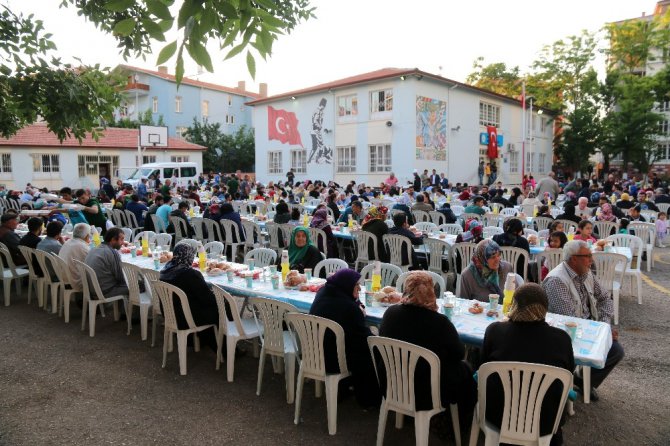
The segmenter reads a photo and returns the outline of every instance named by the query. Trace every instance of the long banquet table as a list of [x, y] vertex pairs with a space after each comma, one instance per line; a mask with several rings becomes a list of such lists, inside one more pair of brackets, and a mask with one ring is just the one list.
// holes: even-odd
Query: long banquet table
[[[609, 324], [588, 320], [553, 314], [549, 313], [546, 322], [563, 329], [566, 321], [576, 321], [579, 327], [577, 337], [573, 343], [573, 347], [576, 364], [583, 366], [583, 377], [585, 388], [590, 388], [590, 374], [591, 366], [600, 369], [604, 367], [608, 352], [612, 344], [611, 328]], [[254, 279], [252, 288], [247, 288], [244, 279], [236, 276], [230, 283], [225, 275], [211, 277], [204, 273], [205, 279], [210, 283], [219, 286], [234, 295], [244, 297], [259, 296], [283, 301], [294, 305], [301, 311], [308, 312], [316, 294], [312, 292], [285, 289], [281, 283], [279, 289], [273, 290], [270, 280]], [[472, 302], [464, 299], [456, 299], [456, 313], [452, 319], [462, 341], [467, 344], [481, 347], [486, 329], [490, 324], [499, 320], [482, 314], [471, 314], [467, 309]], [[373, 325], [379, 325], [387, 308], [374, 305], [366, 308], [366, 321]], [[152, 258], [139, 256], [134, 258], [129, 254], [121, 254], [122, 261], [134, 264], [143, 268], [154, 269], [154, 262]], [[584, 399], [587, 404], [590, 398], [587, 392]], [[438, 306], [442, 307], [443, 299], [438, 299]]]

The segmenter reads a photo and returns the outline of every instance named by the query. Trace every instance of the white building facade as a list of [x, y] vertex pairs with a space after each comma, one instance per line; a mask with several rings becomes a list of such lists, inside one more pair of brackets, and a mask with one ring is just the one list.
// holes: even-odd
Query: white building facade
[[[117, 179], [121, 169], [135, 167], [138, 157], [138, 130], [132, 129], [110, 128], [104, 130], [103, 135], [96, 141], [89, 136], [80, 143], [75, 139], [67, 139], [61, 143], [53, 133], [49, 132], [45, 124], [33, 124], [22, 129], [14, 136], [7, 139], [0, 139], [0, 183], [8, 189], [24, 189], [28, 182], [37, 187], [46, 187], [53, 191], [65, 187], [98, 189], [100, 178], [104, 176], [113, 181]], [[152, 162], [195, 162], [198, 167], [198, 173], [202, 172], [202, 153], [207, 148], [175, 138], [170, 137], [166, 148], [148, 148], [143, 150], [141, 164]]]
[[[292, 167], [297, 180], [309, 179], [334, 180], [342, 185], [352, 180], [374, 186], [380, 185], [393, 171], [403, 185], [412, 179], [413, 170], [444, 173], [451, 183], [462, 182], [477, 185], [479, 160], [496, 163], [499, 180], [506, 184], [520, 183], [523, 171], [542, 178], [551, 168], [553, 160], [553, 115], [547, 110], [534, 110], [533, 125], [527, 125], [526, 145], [522, 144], [522, 109], [519, 101], [415, 69], [388, 68], [292, 92], [252, 101], [256, 144], [256, 173], [258, 180], [263, 182], [285, 180], [287, 171]], [[498, 155], [495, 159], [488, 159], [486, 142], [491, 125], [497, 131]], [[527, 165], [521, 166], [525, 152]]]

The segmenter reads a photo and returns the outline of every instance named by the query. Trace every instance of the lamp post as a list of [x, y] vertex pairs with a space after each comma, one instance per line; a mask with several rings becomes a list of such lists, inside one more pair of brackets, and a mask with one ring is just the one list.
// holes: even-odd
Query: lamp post
[[528, 172], [529, 176], [532, 175], [533, 165], [533, 150], [532, 146], [533, 138], [533, 103], [534, 97], [529, 95], [528, 99], [530, 103], [530, 107], [529, 130], [529, 162], [530, 160]]

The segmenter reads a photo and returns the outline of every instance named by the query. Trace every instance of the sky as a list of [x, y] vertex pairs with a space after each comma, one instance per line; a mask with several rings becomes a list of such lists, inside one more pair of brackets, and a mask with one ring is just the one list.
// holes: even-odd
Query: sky
[[[485, 63], [504, 62], [509, 66], [518, 66], [525, 72], [543, 46], [565, 37], [580, 33], [582, 29], [598, 30], [606, 23], [653, 13], [655, 0], [563, 0], [555, 3], [529, 0], [459, 0], [312, 0], [317, 18], [301, 23], [289, 36], [280, 36], [267, 63], [257, 56], [257, 71], [255, 81], [248, 73], [243, 54], [224, 62], [225, 54], [213, 42], [208, 48], [214, 62], [214, 73], [198, 74], [197, 65], [189, 60], [186, 64], [186, 76], [233, 87], [244, 79], [248, 90], [257, 91], [258, 82], [268, 83], [270, 95], [277, 94], [387, 67], [416, 68], [462, 82], [472, 70], [473, 61], [480, 56], [485, 57]], [[34, 14], [36, 19], [42, 19], [58, 48], [57, 55], [70, 62], [77, 56], [85, 63], [112, 67], [122, 63], [149, 69], [156, 69], [156, 58], [164, 43], [157, 42], [145, 59], [123, 59], [112, 36], [96, 30], [92, 24], [77, 16], [75, 8], [63, 9], [58, 7], [62, 0], [0, 0], [13, 11]], [[167, 63], [170, 73], [174, 74], [174, 59]]]

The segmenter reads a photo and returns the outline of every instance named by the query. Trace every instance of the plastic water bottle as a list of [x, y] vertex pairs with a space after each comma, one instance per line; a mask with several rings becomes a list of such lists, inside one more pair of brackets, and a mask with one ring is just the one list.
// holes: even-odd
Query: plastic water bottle
[[503, 314], [507, 315], [509, 311], [513, 301], [513, 296], [515, 291], [516, 285], [516, 277], [515, 273], [508, 273], [506, 281], [504, 286], [503, 309], [502, 308]]

